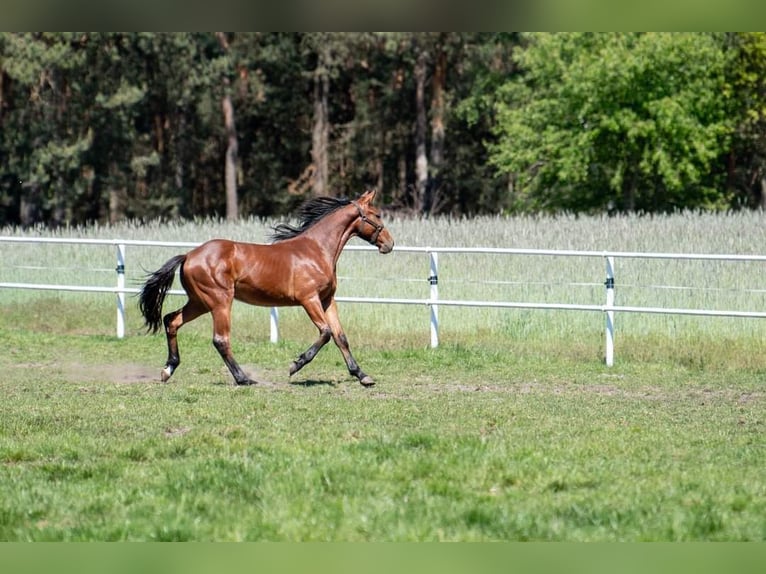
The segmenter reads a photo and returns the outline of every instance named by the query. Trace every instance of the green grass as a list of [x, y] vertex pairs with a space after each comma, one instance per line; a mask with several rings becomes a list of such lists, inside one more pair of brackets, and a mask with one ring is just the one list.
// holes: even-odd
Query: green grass
[[631, 362], [609, 371], [596, 360], [582, 361], [555, 355], [545, 360], [519, 345], [509, 348], [378, 349], [362, 344], [356, 356], [379, 381], [368, 391], [347, 376], [336, 348], [327, 348], [290, 383], [285, 366], [303, 347], [294, 343], [239, 342], [235, 347], [245, 367], [265, 382], [253, 388], [235, 388], [207, 338], [193, 333], [181, 338], [185, 361], [170, 384], [156, 383], [165, 350], [160, 337], [134, 337], [121, 341], [97, 335], [65, 335], [13, 330], [3, 321], [0, 333], [3, 402], [0, 406], [0, 540], [363, 540], [386, 541], [471, 540], [762, 540], [766, 534], [766, 486], [764, 482], [764, 395], [759, 371]]
[[[764, 540], [766, 536], [765, 426], [766, 321], [617, 314], [616, 367], [603, 366], [603, 317], [597, 313], [440, 308], [442, 347], [429, 350], [427, 308], [344, 304], [339, 309], [357, 360], [379, 383], [365, 390], [347, 374], [339, 352], [331, 345], [291, 381], [286, 376], [289, 362], [315, 339], [314, 329], [300, 308], [280, 311], [282, 343], [268, 344], [268, 310], [235, 305], [232, 346], [240, 364], [263, 384], [237, 389], [212, 345], [209, 316], [184, 327], [179, 336], [182, 364], [169, 385], [157, 382], [166, 350], [162, 336], [144, 336], [134, 297], [128, 297], [128, 337], [116, 340], [113, 295], [0, 291], [0, 540], [371, 540], [375, 541], [480, 540]], [[758, 214], [593, 219], [589, 218], [391, 221], [399, 245], [479, 245], [554, 248], [757, 253], [766, 232]], [[442, 255], [439, 284], [444, 298], [602, 302], [603, 262], [514, 257], [504, 260]], [[674, 263], [618, 261], [617, 304], [763, 309], [760, 265]], [[114, 253], [106, 247], [0, 246], [0, 281], [114, 284]], [[350, 253], [342, 257], [340, 295], [427, 297], [428, 261], [423, 255]], [[214, 222], [63, 231], [59, 235], [200, 241], [216, 235], [262, 241], [267, 223], [251, 221], [232, 226]], [[139, 283], [144, 269], [155, 269], [177, 250], [128, 248], [128, 283]]]

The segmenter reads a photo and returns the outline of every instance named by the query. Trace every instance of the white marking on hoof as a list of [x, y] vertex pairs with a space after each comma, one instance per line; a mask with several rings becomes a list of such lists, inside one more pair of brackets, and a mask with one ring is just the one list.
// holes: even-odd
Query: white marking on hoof
[[166, 382], [171, 376], [173, 372], [173, 368], [169, 365], [162, 370], [161, 374], [161, 378], [162, 382]]
[[367, 387], [374, 386], [375, 382], [373, 378], [368, 375], [365, 376], [365, 377], [360, 380], [360, 382], [363, 386]]

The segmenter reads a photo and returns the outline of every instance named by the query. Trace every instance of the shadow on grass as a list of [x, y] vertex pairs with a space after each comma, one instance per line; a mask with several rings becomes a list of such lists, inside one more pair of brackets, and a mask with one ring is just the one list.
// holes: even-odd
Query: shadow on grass
[[309, 387], [322, 386], [337, 387], [337, 383], [334, 381], [327, 380], [307, 379], [309, 380], [295, 381], [290, 381], [289, 384], [291, 386], [297, 386], [311, 388]]

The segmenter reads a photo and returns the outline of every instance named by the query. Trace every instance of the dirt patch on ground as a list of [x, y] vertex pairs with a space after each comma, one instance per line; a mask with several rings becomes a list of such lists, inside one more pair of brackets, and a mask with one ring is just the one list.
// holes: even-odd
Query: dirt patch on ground
[[116, 384], [160, 383], [160, 370], [146, 366], [133, 364], [87, 365], [75, 363], [58, 365], [58, 369], [66, 378], [86, 382], [103, 381], [112, 382]]
[[[134, 364], [96, 365], [84, 365], [72, 363], [67, 365], [62, 365], [61, 370], [67, 378], [88, 382], [99, 381], [117, 384], [172, 384], [176, 377], [180, 383], [183, 379], [183, 374], [176, 375], [168, 383], [162, 383], [160, 376], [161, 368]], [[266, 388], [274, 388], [287, 385], [275, 383], [256, 370], [243, 366], [243, 370], [254, 380], [258, 382], [256, 386]], [[227, 370], [219, 374], [211, 374], [211, 384], [226, 386], [235, 386]]]
[[13, 369], [22, 369], [31, 373], [44, 373], [48, 375], [55, 375], [75, 382], [80, 381], [84, 382], [107, 381], [119, 384], [127, 384], [160, 382], [160, 370], [142, 365], [124, 363], [118, 364], [90, 365], [77, 362], [62, 362], [58, 361], [51, 363], [18, 363], [13, 365]]

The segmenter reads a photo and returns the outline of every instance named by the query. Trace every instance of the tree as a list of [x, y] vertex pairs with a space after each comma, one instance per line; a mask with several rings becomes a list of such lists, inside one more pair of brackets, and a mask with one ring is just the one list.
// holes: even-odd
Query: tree
[[78, 79], [84, 72], [85, 58], [81, 38], [74, 34], [26, 34], [4, 33], [0, 39], [0, 73], [3, 77], [2, 133], [0, 143], [4, 158], [2, 166], [4, 185], [11, 195], [8, 207], [16, 211], [20, 224], [29, 225], [44, 219], [56, 226], [68, 220], [66, 196], [68, 188], [82, 194], [83, 189], [71, 185], [77, 180], [82, 159], [92, 145], [93, 133], [81, 119], [78, 98], [83, 86]]
[[729, 198], [720, 192], [720, 181], [710, 169], [727, 147], [733, 124], [728, 116], [725, 75], [727, 59], [722, 35], [708, 34], [537, 34], [526, 36], [527, 46], [516, 55], [524, 74], [501, 87], [496, 134], [499, 140], [491, 148], [491, 160], [500, 173], [511, 174], [526, 206], [537, 209], [653, 211], [692, 207], [711, 208], [728, 206]]
[[328, 108], [330, 77], [329, 66], [331, 66], [330, 48], [326, 43], [317, 47], [317, 62], [313, 80], [313, 118], [312, 141], [312, 164], [314, 168], [313, 189], [313, 194], [319, 196], [328, 194], [328, 157], [330, 122]]
[[319, 32], [306, 34], [303, 38], [304, 48], [309, 64], [314, 69], [310, 71], [311, 83], [312, 119], [311, 142], [311, 164], [308, 170], [313, 195], [336, 195], [331, 182], [330, 169], [332, 150], [331, 134], [333, 130], [333, 120], [330, 113], [331, 91], [331, 82], [339, 82], [345, 69], [349, 67], [354, 59], [352, 53], [359, 36], [358, 34], [335, 34]]
[[430, 190], [429, 181], [429, 167], [427, 149], [427, 112], [425, 91], [426, 87], [427, 66], [429, 57], [426, 47], [419, 42], [415, 40], [415, 58], [413, 74], [415, 79], [415, 94], [416, 116], [415, 139], [415, 162], [416, 184], [415, 208], [418, 213], [428, 213], [430, 209], [430, 202], [427, 196]]
[[416, 213], [427, 215], [439, 212], [444, 204], [450, 203], [442, 187], [445, 162], [448, 151], [447, 134], [451, 111], [448, 93], [448, 71], [461, 66], [452, 66], [462, 57], [463, 35], [452, 33], [410, 33], [398, 35], [406, 42], [407, 48], [404, 59], [411, 67], [414, 84], [411, 88], [414, 93], [414, 140], [411, 145], [414, 149], [414, 179], [413, 194], [409, 202]]
[[686, 208], [758, 207], [766, 204], [766, 35], [759, 33], [707, 34], [325, 33], [0, 33], [0, 224], [76, 224], [150, 218], [269, 216], [289, 213], [309, 194], [352, 195], [374, 185], [389, 208], [420, 215], [440, 213], [468, 214], [522, 211], [659, 211]]
[[756, 32], [754, 33], [738, 33], [729, 35], [730, 49], [734, 54], [729, 72], [731, 91], [733, 95], [732, 115], [737, 119], [731, 149], [726, 158], [727, 183], [731, 193], [741, 205], [766, 209], [766, 33]]
[[[225, 184], [226, 206], [226, 218], [231, 221], [238, 219], [237, 169], [238, 149], [237, 135], [234, 117], [234, 108], [232, 102], [230, 73], [229, 69], [223, 75], [224, 94], [221, 101], [223, 110], [227, 144], [225, 158]], [[222, 32], [217, 32], [216, 36], [224, 54], [224, 58], [228, 59], [229, 45], [228, 37]], [[230, 64], [226, 67], [231, 68]]]
[[495, 130], [500, 88], [519, 73], [513, 54], [520, 44], [520, 35], [516, 33], [478, 33], [464, 36], [464, 56], [459, 63], [463, 71], [456, 85], [454, 98], [455, 104], [452, 129], [457, 135], [451, 139], [451, 145], [447, 148], [448, 156], [442, 176], [444, 181], [458, 182], [458, 189], [454, 191], [452, 210], [461, 213], [493, 213], [513, 211], [518, 205], [515, 197], [514, 178], [508, 174], [498, 174], [490, 162], [488, 148], [496, 139]]

